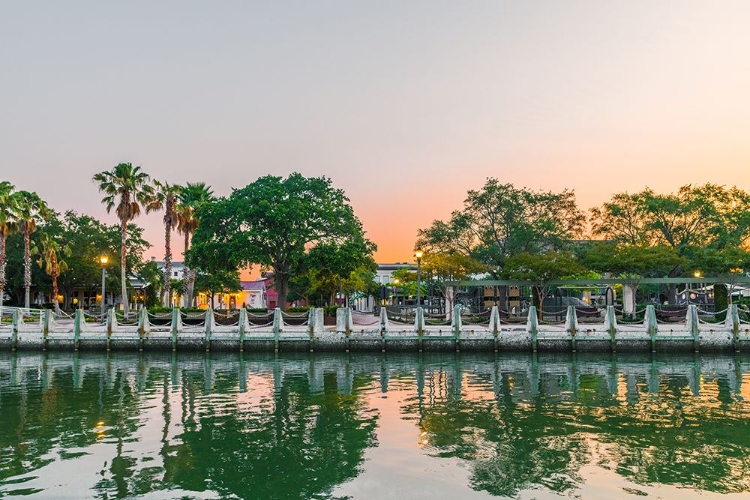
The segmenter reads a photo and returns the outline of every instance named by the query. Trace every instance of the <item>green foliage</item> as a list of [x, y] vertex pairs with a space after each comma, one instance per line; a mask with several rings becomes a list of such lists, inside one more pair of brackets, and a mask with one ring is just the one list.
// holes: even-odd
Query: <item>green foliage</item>
[[[185, 254], [189, 251], [192, 237], [198, 226], [200, 221], [200, 217], [196, 212], [204, 205], [211, 202], [214, 198], [213, 193], [210, 188], [203, 182], [189, 183], [179, 189], [177, 201], [175, 208], [177, 216], [177, 230], [184, 235], [184, 244]], [[183, 291], [187, 304], [193, 304], [195, 282], [196, 276], [196, 269], [203, 269], [195, 264], [191, 264], [185, 270], [183, 278], [184, 283]], [[223, 270], [229, 268], [221, 266]]]
[[567, 252], [546, 252], [540, 255], [524, 253], [509, 258], [505, 270], [506, 278], [530, 281], [534, 283], [534, 289], [539, 309], [538, 313], [541, 319], [542, 313], [542, 305], [545, 297], [549, 294], [551, 281], [587, 272], [585, 268], [579, 264], [573, 255]]
[[680, 256], [675, 248], [665, 245], [650, 246], [643, 244], [630, 245], [621, 243], [605, 242], [599, 242], [585, 251], [580, 261], [588, 268], [602, 272], [608, 272], [635, 280], [646, 277], [661, 277], [666, 276], [673, 272], [675, 268], [686, 265], [687, 259]]
[[[593, 234], [625, 245], [645, 247], [667, 246], [674, 248], [681, 257], [689, 257], [699, 248], [713, 248], [720, 249], [727, 246], [741, 247], [750, 241], [750, 194], [736, 188], [729, 189], [709, 183], [701, 186], [686, 185], [680, 188], [676, 194], [660, 195], [647, 188], [640, 193], [632, 194], [622, 193], [614, 195], [610, 201], [591, 210], [591, 222]], [[679, 276], [683, 271], [684, 266], [677, 266], [669, 276]]]
[[170, 313], [172, 312], [172, 308], [168, 307], [158, 306], [152, 306], [154, 305], [146, 307], [149, 314], [163, 314]]
[[336, 317], [337, 311], [339, 307], [340, 306], [328, 306], [323, 308], [324, 310], [324, 315], [330, 317]]
[[723, 321], [726, 316], [725, 310], [727, 309], [729, 302], [729, 298], [727, 286], [722, 284], [714, 284], [714, 303], [715, 311], [718, 313], [715, 319], [719, 321]]
[[[651, 274], [671, 277], [690, 276], [694, 269], [717, 276], [726, 276], [731, 287], [731, 269], [742, 267], [741, 262], [746, 261], [742, 254], [750, 241], [750, 194], [735, 187], [729, 188], [709, 183], [701, 186], [686, 185], [673, 194], [661, 195], [647, 188], [636, 194], [621, 193], [614, 195], [610, 201], [591, 210], [592, 234], [611, 240], [622, 250], [610, 259], [610, 264], [616, 266], [621, 263], [627, 263], [629, 269], [620, 268], [622, 273], [632, 273], [636, 278]], [[676, 287], [669, 286], [669, 302], [674, 304]]]
[[323, 242], [313, 247], [303, 258], [300, 273], [290, 281], [292, 290], [312, 303], [333, 305], [335, 295], [337, 291], [349, 295], [354, 292], [371, 288], [377, 266], [372, 256], [375, 249], [375, 244], [363, 238], [354, 238], [339, 244], [335, 242]]
[[196, 274], [195, 287], [197, 291], [206, 293], [211, 299], [213, 308], [215, 304], [213, 302], [215, 294], [240, 291], [242, 288], [239, 277], [239, 272], [235, 269], [215, 269], [209, 273], [200, 271]]
[[462, 210], [453, 212], [449, 221], [434, 221], [431, 227], [419, 231], [416, 246], [430, 253], [441, 254], [462, 254], [483, 263], [496, 272], [501, 272], [508, 258], [522, 253], [537, 254], [541, 252], [562, 249], [568, 245], [569, 241], [581, 232], [585, 218], [576, 205], [574, 192], [566, 190], [560, 193], [536, 192], [523, 188], [517, 188], [510, 184], [502, 184], [496, 179], [490, 177], [480, 191], [469, 190]]
[[296, 307], [291, 307], [287, 308], [287, 312], [294, 313], [299, 313], [308, 312], [310, 308], [309, 306], [294, 306]]
[[285, 179], [274, 176], [262, 177], [244, 188], [234, 190], [230, 197], [207, 203], [197, 211], [201, 222], [196, 231], [187, 259], [189, 266], [199, 262], [204, 271], [211, 272], [214, 265], [229, 265], [235, 268], [246, 268], [256, 264], [272, 270], [281, 308], [285, 308], [290, 278], [304, 271], [304, 262], [310, 249], [320, 245], [334, 244], [340, 247], [351, 242], [365, 241], [361, 224], [355, 215], [343, 190], [333, 188], [329, 178], [307, 178], [295, 172]]
[[156, 262], [148, 261], [139, 265], [136, 274], [146, 285], [144, 292], [144, 302], [147, 308], [157, 306], [160, 302], [160, 292], [162, 285], [164, 282], [164, 273], [158, 268]]
[[[448, 293], [448, 289], [445, 285], [445, 281], [456, 280], [463, 280], [468, 279], [470, 275], [489, 272], [490, 268], [484, 264], [469, 256], [464, 255], [460, 253], [437, 253], [425, 252], [422, 265], [425, 281], [431, 283], [435, 292], [442, 295], [446, 307], [450, 310], [453, 308], [452, 295]], [[407, 276], [406, 283], [410, 281]]]
[[[120, 258], [121, 230], [117, 224], [107, 225], [90, 216], [68, 211], [61, 217], [56, 215], [46, 222], [44, 230], [60, 241], [66, 242], [74, 251], [65, 259], [68, 264], [68, 271], [59, 277], [59, 285], [65, 296], [71, 294], [74, 288], [82, 288], [89, 291], [97, 291], [101, 285], [101, 276], [102, 266], [99, 259], [103, 255], [108, 255], [106, 288], [110, 290], [121, 288], [121, 280], [117, 273], [111, 271], [120, 267]], [[129, 224], [127, 230], [129, 235], [126, 244], [126, 253], [132, 257], [126, 267], [128, 275], [137, 274], [136, 266], [140, 266], [145, 250], [151, 246], [142, 236], [144, 230], [134, 224]]]

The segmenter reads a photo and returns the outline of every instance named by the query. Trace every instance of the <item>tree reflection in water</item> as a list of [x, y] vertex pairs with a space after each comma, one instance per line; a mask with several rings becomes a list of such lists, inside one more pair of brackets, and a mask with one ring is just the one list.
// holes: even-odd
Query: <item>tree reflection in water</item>
[[[76, 472], [64, 486], [88, 490], [88, 495], [120, 498], [162, 492], [170, 496], [262, 498], [330, 498], [335, 487], [353, 480], [369, 466], [364, 460], [366, 449], [377, 446], [377, 436], [391, 430], [380, 425], [378, 411], [392, 411], [414, 424], [416, 440], [409, 445], [434, 461], [449, 458], [465, 461], [471, 471], [468, 487], [494, 495], [515, 496], [528, 488], [570, 495], [586, 485], [585, 467], [594, 465], [635, 485], [653, 486], [668, 485], [714, 493], [750, 492], [750, 428], [750, 373], [750, 360], [743, 356], [670, 358], [503, 355], [419, 355], [299, 356], [163, 354], [4, 354], [0, 354], [0, 496], [52, 491], [68, 463]], [[389, 391], [405, 394], [399, 406], [372, 403]]]
[[[729, 376], [703, 376], [693, 362], [676, 360], [672, 363], [682, 369], [664, 376], [650, 363], [635, 362], [641, 369], [634, 374], [612, 371], [604, 363], [590, 359], [583, 363], [570, 359], [556, 369], [538, 373], [543, 363], [530, 358], [524, 370], [517, 370], [518, 364], [501, 362], [482, 374], [441, 363], [426, 366], [421, 362], [416, 372], [416, 395], [401, 408], [404, 418], [416, 418], [429, 453], [437, 457], [455, 457], [472, 463], [471, 487], [497, 495], [514, 496], [525, 489], [543, 486], [555, 492], [572, 491], [582, 485], [580, 470], [596, 456], [598, 466], [609, 469], [637, 484], [666, 484], [719, 493], [750, 492], [750, 464], [745, 458], [750, 450], [750, 407], [736, 388], [729, 388]], [[697, 381], [678, 373], [686, 370], [703, 381], [697, 395], [690, 391]], [[600, 367], [598, 376], [578, 372], [592, 367]], [[735, 383], [740, 383], [747, 373], [734, 374]]]

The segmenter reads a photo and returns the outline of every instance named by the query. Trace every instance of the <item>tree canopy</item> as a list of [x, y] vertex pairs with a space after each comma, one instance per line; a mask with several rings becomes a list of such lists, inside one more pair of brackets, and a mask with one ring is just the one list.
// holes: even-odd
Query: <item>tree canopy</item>
[[432, 253], [463, 254], [487, 265], [495, 275], [500, 273], [508, 258], [523, 253], [534, 254], [563, 248], [582, 231], [585, 220], [583, 213], [577, 208], [574, 192], [565, 190], [560, 193], [530, 190], [526, 188], [517, 188], [511, 184], [502, 184], [497, 179], [489, 178], [481, 190], [468, 192], [462, 210], [454, 211], [448, 221], [435, 220], [429, 228], [419, 230], [416, 246]]
[[[238, 268], [257, 265], [273, 271], [280, 307], [285, 307], [290, 277], [303, 269], [304, 261], [310, 251], [318, 245], [344, 245], [351, 242], [366, 241], [361, 223], [354, 213], [344, 192], [333, 187], [331, 180], [325, 177], [306, 177], [294, 172], [288, 177], [264, 176], [244, 188], [234, 190], [230, 196], [200, 206], [197, 214], [201, 221], [193, 237], [192, 247], [188, 253], [187, 262], [210, 272], [212, 263], [228, 263]], [[374, 250], [375, 245], [369, 242], [364, 248]]]

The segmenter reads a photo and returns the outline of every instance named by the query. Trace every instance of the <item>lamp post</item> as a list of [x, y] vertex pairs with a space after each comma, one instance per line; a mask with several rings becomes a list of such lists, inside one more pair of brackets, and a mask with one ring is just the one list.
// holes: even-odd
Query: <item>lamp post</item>
[[[699, 279], [703, 276], [700, 270], [696, 270], [694, 273], [694, 277], [695, 279]], [[696, 293], [696, 303], [697, 301], [697, 294], [700, 290], [700, 283], [696, 283], [695, 289]], [[690, 295], [688, 292], [688, 305], [690, 305]]]
[[392, 295], [392, 305], [397, 305], [397, 301], [396, 294], [397, 287], [400, 281], [398, 278], [395, 278], [393, 282]]
[[101, 320], [103, 324], [105, 321], [105, 286], [106, 270], [106, 266], [108, 262], [108, 255], [101, 255], [99, 260], [102, 266], [102, 274], [101, 307]]
[[420, 307], [421, 303], [421, 259], [423, 255], [422, 250], [416, 250], [414, 254], [417, 260], [417, 307]]

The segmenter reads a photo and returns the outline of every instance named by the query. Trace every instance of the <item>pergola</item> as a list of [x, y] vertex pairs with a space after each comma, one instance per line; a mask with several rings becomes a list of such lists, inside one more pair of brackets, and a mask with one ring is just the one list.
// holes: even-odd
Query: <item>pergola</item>
[[[733, 273], [727, 276], [707, 277], [649, 278], [626, 277], [614, 278], [580, 279], [556, 279], [544, 281], [544, 286], [585, 286], [593, 288], [604, 288], [614, 285], [621, 285], [632, 288], [642, 285], [675, 285], [682, 284], [687, 285], [698, 284], [702, 285], [723, 284], [728, 285], [730, 297], [734, 286], [750, 284], [750, 276], [739, 273]], [[454, 280], [446, 282], [446, 286], [455, 287], [479, 287], [512, 286], [539, 287], [542, 282], [526, 280]], [[634, 312], [635, 302], [634, 296], [631, 303], [623, 304], [626, 313]]]

